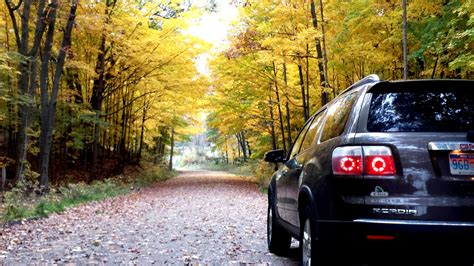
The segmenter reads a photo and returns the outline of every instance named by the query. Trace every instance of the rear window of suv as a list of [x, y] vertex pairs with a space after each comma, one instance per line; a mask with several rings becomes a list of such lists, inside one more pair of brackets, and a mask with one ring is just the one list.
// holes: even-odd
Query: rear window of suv
[[473, 121], [474, 107], [474, 100], [473, 93], [466, 90], [449, 90], [419, 91], [413, 90], [390, 92], [385, 91], [373, 93], [369, 113], [367, 127], [368, 131], [375, 132], [466, 132], [474, 129]]

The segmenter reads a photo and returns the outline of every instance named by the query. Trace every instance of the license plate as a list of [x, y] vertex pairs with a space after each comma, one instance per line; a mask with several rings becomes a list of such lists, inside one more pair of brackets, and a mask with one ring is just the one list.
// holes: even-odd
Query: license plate
[[474, 154], [472, 153], [450, 153], [449, 156], [450, 173], [453, 175], [474, 175]]

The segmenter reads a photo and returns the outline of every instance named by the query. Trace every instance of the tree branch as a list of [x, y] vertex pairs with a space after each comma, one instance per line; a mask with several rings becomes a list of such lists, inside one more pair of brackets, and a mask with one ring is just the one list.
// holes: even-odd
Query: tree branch
[[14, 13], [21, 5], [23, 1], [24, 0], [20, 0], [18, 4], [15, 6], [11, 6], [11, 1], [9, 0], [5, 0], [6, 5], [12, 22], [14, 32], [18, 50], [20, 50], [21, 44], [21, 38], [20, 38], [18, 25], [16, 21], [16, 18]]

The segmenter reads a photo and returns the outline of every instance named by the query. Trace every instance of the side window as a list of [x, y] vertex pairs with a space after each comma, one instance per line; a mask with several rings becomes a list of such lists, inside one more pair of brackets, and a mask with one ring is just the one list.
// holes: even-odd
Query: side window
[[292, 158], [299, 153], [300, 148], [305, 136], [308, 129], [311, 124], [312, 124], [311, 121], [308, 121], [300, 132], [298, 136], [293, 145], [290, 155], [290, 159]]
[[317, 134], [319, 128], [323, 120], [326, 111], [322, 111], [314, 118], [310, 125], [303, 142], [301, 146], [301, 151], [305, 150], [309, 148], [313, 142]]
[[357, 96], [357, 92], [354, 92], [343, 97], [338, 100], [331, 105], [328, 110], [327, 115], [326, 121], [323, 128], [323, 132], [321, 138], [321, 142], [340, 136], [343, 132], [351, 110]]

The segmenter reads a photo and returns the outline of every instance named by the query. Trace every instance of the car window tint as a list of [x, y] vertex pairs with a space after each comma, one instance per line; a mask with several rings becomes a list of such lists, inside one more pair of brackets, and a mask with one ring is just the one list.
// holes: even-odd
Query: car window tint
[[474, 113], [474, 99], [471, 92], [458, 90], [451, 92], [407, 92], [385, 93], [374, 93], [371, 102], [368, 119], [367, 126], [368, 131], [375, 132], [465, 132], [474, 129], [473, 115]]
[[299, 134], [293, 145], [290, 155], [290, 159], [292, 158], [299, 153], [301, 145], [304, 139], [306, 133], [308, 129], [311, 124], [311, 121], [308, 121]]
[[322, 122], [325, 112], [325, 111], [320, 113], [314, 118], [309, 127], [303, 142], [300, 150], [303, 151], [309, 148], [313, 142], [318, 131], [318, 129]]
[[323, 132], [321, 138], [321, 142], [334, 138], [342, 134], [343, 132], [353, 104], [356, 98], [357, 92], [355, 92], [345, 96], [341, 98], [335, 102], [328, 108], [327, 115], [323, 129]]

